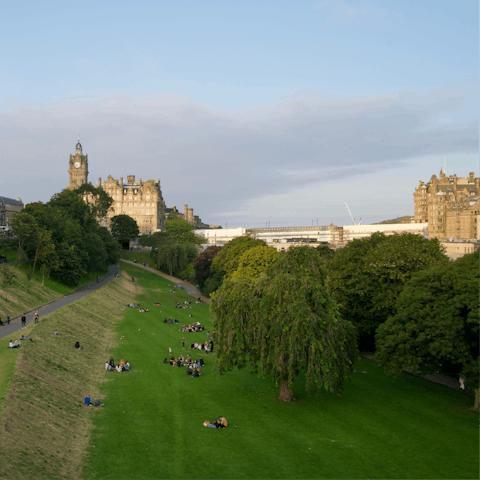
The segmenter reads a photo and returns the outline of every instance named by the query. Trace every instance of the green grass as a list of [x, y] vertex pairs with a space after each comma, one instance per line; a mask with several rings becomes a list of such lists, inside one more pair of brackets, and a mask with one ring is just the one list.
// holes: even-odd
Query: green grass
[[132, 261], [136, 259], [138, 263], [145, 263], [149, 264], [150, 267], [155, 268], [154, 263], [149, 252], [137, 252], [125, 250], [122, 250], [121, 254], [121, 258]]
[[[27, 478], [51, 479], [56, 478], [81, 479], [81, 464], [89, 445], [93, 417], [102, 413], [100, 409], [89, 408], [83, 405], [83, 398], [89, 392], [92, 398], [99, 396], [99, 386], [105, 379], [104, 362], [108, 352], [117, 341], [113, 337], [113, 323], [120, 320], [124, 311], [123, 302], [126, 297], [134, 296], [139, 287], [122, 278], [112, 280], [109, 284], [85, 297], [51, 314], [42, 317], [39, 324], [17, 332], [13, 338], [19, 338], [23, 332], [32, 337], [35, 343], [25, 341], [21, 349], [6, 349], [6, 340], [0, 340], [0, 395], [3, 405], [0, 410], [0, 479]], [[86, 348], [82, 351], [75, 349], [74, 345], [77, 340]], [[52, 335], [55, 328], [61, 336]]]
[[[311, 398], [305, 394], [302, 377], [293, 384], [297, 402], [289, 404], [276, 400], [278, 389], [270, 379], [260, 379], [244, 370], [230, 372], [220, 376], [212, 371], [212, 355], [204, 357], [207, 365], [202, 370], [202, 377], [193, 379], [186, 375], [184, 368], [175, 368], [162, 362], [171, 346], [175, 356], [188, 353], [198, 359], [198, 352], [180, 348], [182, 335], [177, 326], [162, 323], [165, 317], [177, 316], [180, 322], [187, 322], [189, 312], [210, 330], [212, 326], [207, 305], [192, 304], [192, 310], [174, 309], [174, 300], [190, 299], [186, 293], [168, 293], [168, 281], [141, 269], [123, 264], [125, 268], [145, 290], [137, 299], [152, 312], [141, 314], [135, 309], [127, 309], [115, 329], [120, 345], [111, 351], [117, 363], [122, 357], [133, 365], [129, 373], [104, 372], [111, 381], [101, 386], [106, 406], [93, 420], [96, 425], [83, 474], [85, 478], [147, 479], [154, 478], [478, 478], [479, 463], [478, 415], [467, 411], [474, 400], [463, 393], [407, 375], [390, 378], [372, 361], [361, 360], [355, 368], [369, 373], [356, 373], [346, 385], [342, 397], [326, 394]], [[223, 431], [202, 427], [203, 420], [212, 421], [220, 415], [225, 415], [231, 425]], [[184, 334], [188, 343], [196, 339], [206, 339], [204, 333]], [[152, 307], [155, 301], [161, 302], [161, 307]]]
[[0, 256], [4, 255], [5, 257], [6, 255], [6, 260], [7, 262], [11, 262], [16, 260], [17, 252], [14, 250], [12, 250], [0, 249]]

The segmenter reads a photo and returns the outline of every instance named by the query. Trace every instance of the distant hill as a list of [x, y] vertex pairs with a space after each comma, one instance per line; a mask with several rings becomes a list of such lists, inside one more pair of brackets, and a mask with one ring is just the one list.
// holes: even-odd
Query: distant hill
[[383, 222], [376, 223], [377, 225], [388, 224], [394, 224], [411, 223], [411, 220], [415, 217], [409, 216], [403, 216], [395, 219], [387, 220], [381, 221]]

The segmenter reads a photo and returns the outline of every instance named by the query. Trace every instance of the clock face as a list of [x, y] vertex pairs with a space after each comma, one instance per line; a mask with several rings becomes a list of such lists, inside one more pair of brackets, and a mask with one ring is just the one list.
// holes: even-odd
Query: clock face
[[80, 162], [77, 162], [74, 164], [75, 168], [78, 168], [76, 169], [80, 168]]

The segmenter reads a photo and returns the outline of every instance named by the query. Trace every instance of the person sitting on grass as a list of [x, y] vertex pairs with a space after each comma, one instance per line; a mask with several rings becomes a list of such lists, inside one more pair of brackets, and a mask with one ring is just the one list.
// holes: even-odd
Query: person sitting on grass
[[60, 335], [56, 329], [54, 332], [55, 337], [56, 336], [60, 336]]
[[122, 358], [119, 363], [119, 365], [123, 368], [125, 366], [125, 362]]
[[26, 337], [28, 336], [24, 335], [19, 339], [22, 340], [26, 341], [30, 341], [34, 343], [36, 342], [30, 337]]
[[90, 394], [87, 394], [85, 398], [84, 399], [84, 404], [88, 406], [91, 405], [91, 401]]
[[119, 365], [118, 364], [116, 368], [115, 366], [116, 371], [120, 373], [122, 372], [122, 367]]
[[109, 363], [113, 370], [114, 367], [115, 368], [114, 360], [112, 356], [109, 361]]
[[192, 374], [192, 378], [201, 376], [200, 368], [194, 368]]
[[18, 348], [22, 347], [21, 343], [17, 340], [13, 341], [12, 339], [9, 343], [9, 348]]
[[202, 356], [201, 355], [198, 362], [200, 363], [200, 366], [204, 366], [205, 364], [203, 358], [202, 360]]
[[85, 350], [80, 344], [78, 341], [75, 344], [75, 348], [81, 350]]
[[123, 366], [123, 371], [130, 371], [130, 365], [128, 361], [126, 361], [124, 368]]

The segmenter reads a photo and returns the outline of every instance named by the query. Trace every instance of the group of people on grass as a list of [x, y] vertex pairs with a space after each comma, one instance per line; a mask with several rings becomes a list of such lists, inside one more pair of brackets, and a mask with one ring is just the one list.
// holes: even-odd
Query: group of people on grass
[[175, 308], [181, 308], [185, 309], [192, 308], [190, 305], [191, 302], [189, 302], [185, 301], [182, 305], [180, 302], [175, 302]]
[[[189, 353], [185, 359], [181, 354], [177, 360], [172, 355], [169, 360], [166, 356], [163, 363], [168, 363], [173, 366], [178, 367], [186, 367], [186, 374], [195, 377], [201, 376], [201, 368], [205, 365], [204, 361], [201, 356], [198, 360], [192, 360]], [[169, 349], [169, 353], [171, 356], [171, 349]]]
[[177, 324], [179, 323], [177, 318], [176, 318], [173, 320], [171, 316], [169, 319], [165, 318], [164, 321], [164, 323], [171, 324]]
[[182, 327], [181, 331], [184, 332], [201, 332], [205, 330], [205, 327], [199, 322], [192, 322], [194, 323], [182, 325]]
[[210, 344], [207, 340], [206, 342], [202, 344], [203, 343], [192, 342], [190, 347], [188, 348], [192, 349], [199, 350], [206, 352], [208, 355], [208, 352], [213, 351], [213, 341], [210, 340]]
[[105, 363], [105, 369], [108, 371], [116, 371], [120, 373], [120, 372], [125, 371], [130, 371], [130, 365], [128, 361], [124, 361], [122, 358], [118, 364], [116, 366], [113, 358], [112, 356], [109, 361]]

